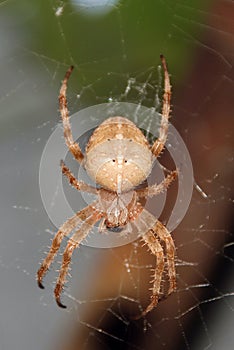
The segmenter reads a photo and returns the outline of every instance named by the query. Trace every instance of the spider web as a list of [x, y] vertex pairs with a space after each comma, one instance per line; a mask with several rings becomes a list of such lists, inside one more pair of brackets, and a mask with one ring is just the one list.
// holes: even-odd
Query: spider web
[[[233, 167], [232, 127], [233, 65], [233, 1], [203, 1], [107, 1], [104, 7], [76, 1], [37, 1], [34, 5], [29, 1], [6, 0], [0, 3], [1, 43], [0, 63], [1, 73], [1, 139], [1, 239], [0, 249], [1, 289], [0, 348], [5, 349], [107, 349], [232, 349], [233, 340], [232, 325], [234, 321], [233, 250], [234, 245], [231, 215], [233, 207], [232, 173]], [[172, 234], [176, 247], [177, 291], [159, 304], [155, 310], [141, 320], [133, 320], [132, 316], [140, 313], [148, 305], [150, 294], [150, 277], [156, 261], [138, 241], [117, 248], [97, 249], [82, 245], [73, 255], [72, 276], [68, 281], [63, 297], [68, 306], [67, 312], [56, 307], [53, 296], [53, 289], [61, 256], [56, 261], [44, 281], [46, 289], [42, 292], [37, 288], [34, 275], [56, 229], [43, 208], [38, 183], [38, 174], [41, 155], [48, 139], [57, 126], [59, 119], [57, 100], [60, 82], [68, 66], [73, 63], [76, 68], [69, 84], [68, 94], [70, 114], [96, 104], [112, 102], [128, 102], [160, 111], [163, 83], [159, 57], [163, 52], [167, 59], [173, 87], [173, 117], [171, 121], [184, 140], [192, 160], [195, 179], [193, 197], [185, 218]], [[170, 190], [160, 220], [167, 224], [176, 194]], [[81, 210], [83, 203], [76, 192], [64, 184], [69, 199], [76, 210]], [[159, 161], [168, 169], [173, 169], [174, 164], [166, 149]], [[67, 160], [72, 171], [77, 173], [78, 166], [69, 154]], [[56, 192], [50, 206], [56, 207]]]

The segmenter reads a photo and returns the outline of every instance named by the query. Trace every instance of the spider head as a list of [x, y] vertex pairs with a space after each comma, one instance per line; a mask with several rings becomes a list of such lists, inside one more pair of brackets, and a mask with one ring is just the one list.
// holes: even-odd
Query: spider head
[[128, 191], [142, 182], [147, 178], [151, 171], [152, 167], [152, 154], [147, 140], [143, 134], [132, 122], [125, 118], [121, 117], [112, 117], [103, 122], [94, 132], [90, 139], [86, 149], [85, 167], [87, 172], [96, 183], [109, 190], [119, 193]]

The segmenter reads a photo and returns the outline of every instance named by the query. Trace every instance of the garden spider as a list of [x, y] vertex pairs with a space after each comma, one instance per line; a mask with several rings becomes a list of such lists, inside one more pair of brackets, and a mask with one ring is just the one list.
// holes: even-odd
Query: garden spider
[[[66, 144], [73, 156], [83, 167], [100, 188], [96, 188], [77, 180], [65, 164], [61, 161], [62, 172], [73, 187], [80, 191], [85, 191], [97, 195], [97, 200], [78, 212], [60, 227], [53, 240], [50, 250], [37, 273], [38, 286], [43, 289], [42, 280], [60, 247], [62, 240], [75, 230], [74, 234], [69, 239], [63, 255], [62, 262], [54, 292], [57, 304], [61, 307], [66, 307], [61, 303], [60, 298], [67, 275], [73, 252], [86, 237], [96, 222], [100, 221], [100, 230], [107, 229], [123, 228], [130, 222], [138, 221], [147, 217], [147, 212], [142, 203], [148, 197], [154, 196], [167, 189], [177, 175], [177, 170], [170, 172], [160, 184], [142, 188], [136, 187], [148, 177], [151, 172], [154, 159], [158, 157], [164, 148], [167, 136], [170, 110], [171, 89], [169, 75], [165, 58], [161, 55], [161, 60], [164, 72], [164, 90], [161, 123], [158, 138], [151, 147], [140, 129], [132, 121], [120, 116], [115, 116], [107, 119], [95, 129], [86, 146], [85, 154], [83, 154], [78, 143], [73, 140], [69, 119], [66, 94], [68, 80], [73, 69], [72, 65], [68, 70], [62, 83], [59, 96], [59, 104], [63, 125]], [[140, 232], [143, 240], [148, 246], [151, 252], [156, 258], [156, 267], [154, 271], [151, 301], [141, 315], [145, 315], [158, 304], [163, 274], [166, 264], [169, 282], [167, 295], [171, 294], [176, 288], [175, 253], [175, 248], [173, 240], [167, 228], [155, 217], [153, 222], [146, 232]], [[165, 252], [163, 248], [160, 242], [164, 242]]]

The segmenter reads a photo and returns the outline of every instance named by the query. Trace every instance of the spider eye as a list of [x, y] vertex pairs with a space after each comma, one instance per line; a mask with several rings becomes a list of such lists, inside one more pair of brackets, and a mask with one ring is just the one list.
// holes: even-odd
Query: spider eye
[[123, 161], [126, 163], [127, 163], [127, 160]]
[[115, 159], [113, 159], [112, 162], [115, 162]]

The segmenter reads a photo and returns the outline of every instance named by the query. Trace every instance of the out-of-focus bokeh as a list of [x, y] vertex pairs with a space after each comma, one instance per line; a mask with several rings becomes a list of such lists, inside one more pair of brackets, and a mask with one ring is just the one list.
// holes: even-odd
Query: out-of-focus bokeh
[[[1, 0], [0, 5], [0, 161], [0, 233], [0, 350], [99, 349], [190, 349], [197, 350], [209, 348], [231, 350], [234, 342], [232, 327], [234, 321], [233, 248], [233, 120], [234, 6], [233, 2], [221, 0], [203, 1], [193, 0], [178, 2], [170, 0], [55, 1]], [[57, 101], [61, 81], [68, 66], [74, 64], [75, 70], [69, 84], [68, 96], [70, 113], [92, 105], [110, 101], [131, 102], [160, 110], [163, 85], [159, 56], [162, 52], [167, 57], [173, 90], [172, 122], [183, 138], [192, 159], [196, 184], [190, 208], [184, 220], [173, 234], [177, 250], [178, 291], [158, 306], [145, 320], [133, 321], [130, 316], [148, 304], [150, 271], [156, 261], [137, 243], [114, 249], [98, 249], [82, 246], [73, 255], [72, 274], [63, 297], [69, 307], [66, 311], [59, 309], [54, 301], [53, 289], [59, 265], [56, 261], [44, 280], [45, 290], [40, 290], [36, 285], [35, 274], [56, 230], [43, 208], [38, 180], [41, 155], [50, 135], [60, 120]], [[161, 219], [165, 224], [172, 204], [168, 200]], [[160, 159], [165, 166], [173, 168], [165, 153]], [[75, 172], [75, 162], [70, 156], [69, 165]]]

